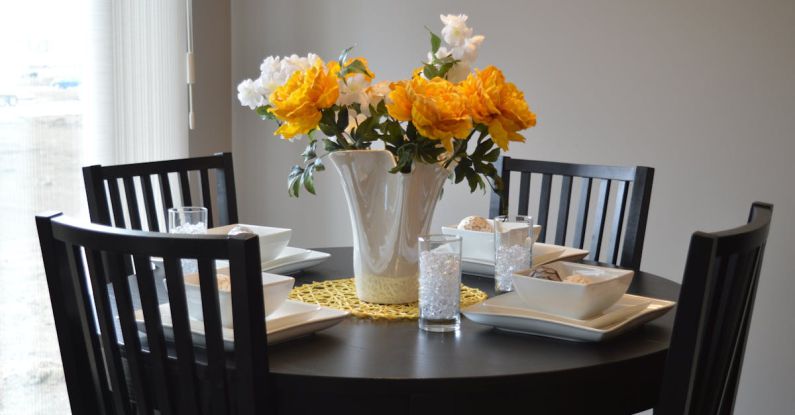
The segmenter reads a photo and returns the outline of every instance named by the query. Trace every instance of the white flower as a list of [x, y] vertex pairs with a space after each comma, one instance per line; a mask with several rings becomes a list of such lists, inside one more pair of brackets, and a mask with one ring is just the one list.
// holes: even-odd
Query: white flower
[[387, 81], [383, 81], [374, 84], [367, 88], [367, 92], [369, 99], [371, 105], [376, 106], [388, 96], [391, 91], [390, 87], [390, 83]]
[[300, 57], [294, 54], [290, 56], [282, 58], [275, 56], [270, 56], [265, 59], [260, 66], [261, 74], [258, 80], [260, 91], [265, 100], [264, 105], [268, 103], [268, 98], [274, 90], [285, 84], [293, 73], [299, 70], [305, 70], [311, 67], [319, 58], [317, 54], [310, 53], [305, 57]]
[[237, 88], [238, 92], [238, 98], [242, 106], [247, 106], [252, 110], [267, 104], [267, 99], [265, 98], [260, 82], [249, 79], [246, 79], [239, 84]]
[[466, 39], [472, 36], [472, 29], [466, 26], [466, 22], [468, 18], [466, 15], [440, 15], [441, 20], [445, 25], [441, 32], [442, 36], [447, 43], [455, 47], [463, 45]]
[[368, 107], [370, 102], [369, 97], [366, 92], [366, 90], [370, 82], [364, 74], [357, 73], [347, 77], [345, 83], [343, 80], [339, 80], [339, 96], [337, 102], [338, 105], [349, 105], [358, 102], [363, 110]]
[[446, 77], [450, 82], [457, 83], [467, 78], [472, 69], [468, 63], [462, 61], [452, 66], [452, 67], [447, 73]]

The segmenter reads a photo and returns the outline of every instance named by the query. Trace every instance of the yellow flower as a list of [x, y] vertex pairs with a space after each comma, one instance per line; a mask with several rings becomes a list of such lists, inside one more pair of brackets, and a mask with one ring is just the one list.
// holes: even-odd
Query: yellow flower
[[525, 142], [524, 137], [516, 132], [536, 125], [536, 115], [530, 111], [523, 94], [513, 83], [505, 82], [504, 76], [500, 70], [492, 65], [483, 70], [469, 75], [466, 80], [457, 85], [461, 94], [467, 97], [468, 104], [472, 118], [475, 122], [486, 125], [493, 140], [500, 148], [507, 151], [510, 141]]
[[431, 80], [423, 79], [415, 70], [415, 76], [409, 81], [404, 81], [392, 84], [387, 107], [388, 113], [398, 121], [411, 121], [420, 134], [428, 138], [441, 141], [445, 148], [449, 151], [453, 150], [452, 139], [465, 139], [472, 130], [472, 120], [468, 111], [466, 97], [460, 94], [454, 84], [444, 79], [436, 77]]
[[280, 135], [289, 140], [296, 135], [305, 134], [317, 127], [322, 117], [321, 110], [330, 107], [336, 102], [339, 92], [336, 73], [331, 61], [325, 68], [321, 59], [317, 59], [313, 66], [307, 69], [293, 73], [285, 84], [278, 88], [270, 95], [269, 100], [273, 107], [268, 110], [284, 123], [275, 131], [274, 135]]

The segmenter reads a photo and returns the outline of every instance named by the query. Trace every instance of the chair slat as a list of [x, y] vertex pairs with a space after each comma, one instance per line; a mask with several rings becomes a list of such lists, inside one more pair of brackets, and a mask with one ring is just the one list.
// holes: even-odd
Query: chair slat
[[105, 257], [103, 263], [106, 267], [105, 272], [110, 278], [115, 297], [120, 326], [124, 343], [124, 349], [128, 364], [129, 372], [135, 395], [130, 397], [135, 403], [139, 413], [151, 413], [152, 409], [147, 392], [147, 388], [144, 384], [145, 379], [141, 344], [134, 315], [134, 307], [127, 274], [124, 264], [124, 260], [121, 254], [113, 253], [104, 253]]
[[609, 180], [601, 179], [600, 183], [594, 223], [590, 248], [589, 260], [599, 261], [603, 237], [609, 200], [611, 181]]
[[180, 380], [177, 385], [180, 393], [180, 414], [194, 414], [199, 413], [199, 396], [196, 385], [195, 353], [193, 347], [191, 331], [187, 308], [187, 303], [180, 260], [176, 258], [164, 258], [165, 279], [168, 291], [173, 331], [176, 348], [178, 371]]
[[223, 159], [224, 168], [220, 169], [216, 169], [216, 199], [219, 212], [219, 224], [226, 225], [238, 222], [237, 212], [236, 193], [234, 178], [233, 158], [231, 153], [216, 154], [220, 155]]
[[621, 240], [624, 218], [626, 210], [627, 194], [628, 183], [625, 181], [620, 181], [618, 185], [615, 202], [616, 206], [614, 207], [611, 225], [611, 232], [609, 240], [608, 252], [607, 256], [610, 262], [614, 264], [618, 263], [619, 248]]
[[132, 177], [124, 177], [123, 180], [125, 191], [126, 201], [128, 209], [128, 215], [130, 219], [130, 224], [133, 229], [140, 230], [142, 229], [136, 190], [134, 185], [134, 181]]
[[539, 210], [537, 222], [542, 228], [539, 236], [539, 240], [546, 241], [546, 236], [549, 210], [551, 193], [552, 175], [550, 174], [544, 174], [542, 177], [542, 182], [540, 191], [539, 206]]
[[155, 201], [151, 175], [145, 175], [140, 177], [142, 185], [144, 201], [144, 205], [146, 214], [148, 227], [149, 231], [161, 231], [158, 218]]
[[208, 169], [201, 169], [200, 172], [202, 195], [203, 204], [207, 211], [207, 216], [208, 222], [207, 226], [210, 228], [214, 227], [213, 215], [212, 200], [210, 190]]
[[160, 173], [158, 175], [161, 193], [161, 200], [163, 205], [163, 209], [164, 215], [166, 222], [165, 226], [167, 230], [168, 224], [167, 222], [168, 218], [168, 210], [174, 206], [169, 178], [167, 173]]
[[187, 171], [181, 171], [177, 174], [179, 174], [181, 194], [182, 196], [182, 206], [192, 206], [192, 201], [191, 197], [190, 184]]
[[150, 356], [149, 361], [150, 371], [149, 382], [153, 383], [153, 387], [158, 410], [162, 414], [171, 414], [173, 411], [168, 389], [170, 385], [167, 370], [167, 352], [157, 296], [154, 277], [151, 267], [151, 260], [148, 256], [134, 255], [135, 267], [137, 271], [136, 275], [146, 330], [148, 347]]
[[[88, 341], [91, 345], [91, 353], [88, 353], [88, 364], [91, 368], [91, 372], [95, 374], [93, 387], [96, 395], [102, 398], [104, 409], [110, 413], [128, 414], [130, 410], [126, 383], [124, 379], [124, 371], [116, 344], [116, 331], [113, 325], [113, 315], [108, 300], [108, 295], [104, 276], [98, 274], [98, 268], [95, 253], [91, 251], [86, 251], [86, 264], [84, 268], [80, 248], [69, 244], [66, 251], [77, 301], [78, 305], [82, 310], [80, 314], [82, 323], [91, 331]], [[89, 290], [94, 290], [93, 301], [97, 308], [96, 314], [91, 304]], [[111, 393], [106, 386], [110, 383], [113, 391], [119, 391], [118, 395]], [[92, 288], [87, 287], [89, 279], [92, 283], [99, 280], [99, 284], [92, 284]], [[92, 275], [86, 279], [85, 271], [86, 267]], [[94, 318], [95, 314], [99, 325], [99, 329], [95, 326]]]
[[556, 229], [555, 238], [555, 244], [563, 246], [565, 244], [568, 227], [571, 195], [573, 178], [570, 176], [562, 176], [561, 188]]
[[225, 359], [218, 298], [217, 281], [214, 265], [209, 259], [198, 259], [198, 265], [203, 316], [204, 321], [207, 352], [208, 367], [207, 371], [211, 389], [211, 396], [212, 414], [225, 414], [229, 412], [226, 400], [227, 392], [225, 369]]
[[264, 321], [264, 307], [261, 282], [257, 279], [245, 278], [245, 276], [258, 273], [260, 269], [259, 245], [252, 239], [245, 240], [233, 239], [230, 243], [241, 248], [231, 250], [230, 263], [231, 289], [233, 312], [235, 316], [247, 316], [247, 319], [235, 319], [234, 326], [236, 382], [237, 401], [238, 405], [237, 412], [247, 414], [257, 414], [265, 412], [265, 402], [274, 400], [266, 382], [266, 376], [269, 371], [266, 349], [267, 341], [267, 334], [261, 322]]
[[520, 178], [520, 189], [518, 204], [518, 209], [517, 213], [520, 215], [528, 215], [529, 207], [530, 190], [531, 182], [531, 174], [527, 172], [522, 172]]
[[587, 226], [588, 215], [590, 204], [592, 182], [592, 178], [583, 178], [581, 185], [580, 197], [579, 200], [576, 221], [573, 245], [578, 248], [582, 249], [584, 246], [585, 237]]
[[113, 218], [115, 227], [126, 228], [126, 227], [121, 200], [120, 192], [117, 179], [107, 179], [108, 188], [110, 195], [111, 203], [111, 207], [113, 211]]

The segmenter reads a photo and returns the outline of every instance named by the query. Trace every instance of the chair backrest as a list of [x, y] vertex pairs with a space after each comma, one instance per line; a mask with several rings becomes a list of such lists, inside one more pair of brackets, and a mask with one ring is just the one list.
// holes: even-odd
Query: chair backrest
[[[638, 270], [640, 266], [653, 181], [654, 169], [649, 167], [631, 167], [592, 165], [518, 159], [503, 157], [496, 163], [504, 185], [503, 195], [492, 193], [489, 216], [494, 217], [508, 212], [509, 193], [511, 180], [511, 172], [520, 172], [518, 203], [518, 215], [528, 215], [530, 209], [531, 183], [533, 175], [541, 175], [537, 212], [532, 215], [542, 227], [539, 237], [540, 241], [581, 248], [587, 248], [590, 252], [587, 259]], [[553, 180], [560, 182], [557, 204], [557, 213], [554, 225], [554, 241], [549, 231], [550, 205], [553, 198]], [[592, 189], [598, 183], [594, 216], [591, 222]], [[576, 212], [571, 213], [572, 191], [578, 187]], [[605, 234], [605, 224], [610, 217], [609, 235]], [[608, 240], [605, 250], [602, 242], [606, 235]], [[570, 226], [573, 221], [574, 227], [573, 233]], [[615, 192], [610, 191], [615, 185]]]
[[[208, 210], [208, 227], [236, 223], [238, 218], [232, 157], [231, 153], [219, 153], [212, 156], [109, 166], [96, 165], [84, 167], [83, 172], [91, 222], [117, 227], [167, 232], [167, 209], [176, 206], [205, 206]], [[216, 222], [211, 189], [211, 172], [214, 172], [217, 215]], [[200, 197], [191, 193], [191, 171], [198, 171], [199, 184], [194, 183], [194, 190], [200, 193]]]
[[667, 358], [660, 399], [654, 414], [696, 415], [732, 414], [755, 297], [756, 290], [773, 209], [772, 205], [756, 202], [752, 206], [748, 223], [735, 229], [713, 233], [696, 232], [692, 236], [683, 278], [671, 342]]
[[[161, 414], [232, 413], [261, 414], [269, 398], [267, 348], [258, 236], [173, 235], [115, 228], [92, 224], [82, 224], [57, 213], [37, 215], [36, 221], [71, 408], [74, 414], [151, 414], [156, 408]], [[189, 320], [180, 258], [197, 258], [205, 334], [202, 348], [195, 350]], [[214, 259], [228, 259], [230, 266], [234, 337], [233, 358], [224, 351]], [[172, 324], [167, 344], [157, 294], [164, 273]], [[125, 254], [133, 257], [139, 273], [128, 277], [122, 259]], [[145, 335], [140, 336], [135, 314], [138, 303], [142, 311]], [[163, 257], [164, 271], [151, 269], [151, 257]], [[137, 285], [139, 296], [134, 295], [129, 285]]]

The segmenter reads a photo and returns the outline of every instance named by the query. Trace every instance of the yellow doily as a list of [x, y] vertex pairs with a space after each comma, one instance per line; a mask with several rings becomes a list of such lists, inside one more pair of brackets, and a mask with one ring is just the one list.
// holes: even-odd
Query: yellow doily
[[[349, 311], [355, 317], [364, 318], [394, 320], [409, 319], [417, 319], [419, 315], [418, 302], [393, 305], [369, 303], [360, 301], [357, 297], [353, 278], [315, 282], [296, 287], [290, 293], [289, 298], [293, 300], [320, 305], [341, 310]], [[487, 294], [478, 289], [469, 287], [462, 284], [460, 305], [462, 308], [486, 300]]]

